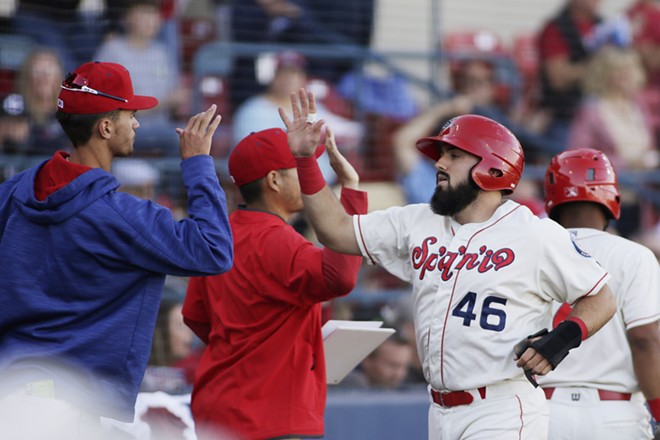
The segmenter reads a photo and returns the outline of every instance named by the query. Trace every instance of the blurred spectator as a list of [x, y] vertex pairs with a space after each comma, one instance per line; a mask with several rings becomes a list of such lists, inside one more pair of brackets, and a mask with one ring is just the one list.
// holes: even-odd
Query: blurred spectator
[[405, 384], [413, 358], [416, 354], [408, 340], [397, 333], [395, 333], [386, 340], [364, 359], [357, 368], [352, 371], [339, 385], [348, 388], [364, 388], [395, 389], [402, 388]]
[[119, 190], [136, 196], [146, 200], [156, 200], [157, 192], [157, 188], [160, 178], [158, 169], [151, 165], [145, 159], [131, 158], [117, 158], [113, 163], [112, 170], [112, 174], [116, 177], [120, 184]]
[[590, 54], [585, 44], [585, 40], [602, 20], [599, 14], [601, 0], [565, 0], [561, 10], [544, 25], [538, 39], [541, 80], [541, 95], [540, 108], [547, 113], [549, 120], [546, 131], [547, 135], [557, 140], [560, 144], [564, 144], [567, 138], [570, 122], [581, 99], [581, 83]]
[[161, 30], [161, 16], [157, 0], [136, 0], [130, 2], [124, 10], [123, 19], [124, 34], [105, 42], [99, 49], [95, 56], [96, 60], [123, 64], [132, 74], [135, 93], [155, 96], [160, 102], [154, 109], [139, 113], [141, 128], [136, 138], [135, 153], [139, 155], [158, 155], [179, 156], [178, 139], [175, 135], [176, 124], [173, 119], [189, 100], [190, 90], [180, 82], [178, 68], [171, 62], [172, 56], [165, 44], [156, 38]]
[[20, 70], [19, 77], [18, 91], [22, 95], [24, 102], [29, 124], [29, 136], [26, 141], [28, 148], [24, 151], [28, 154], [43, 155], [50, 155], [56, 150], [61, 149], [65, 150], [72, 147], [71, 143], [55, 117], [61, 80], [65, 76], [58, 53], [50, 49], [43, 47], [34, 50], [25, 60]]
[[[306, 44], [345, 44], [367, 47], [370, 42], [373, 24], [373, 16], [374, 0], [231, 0], [231, 19], [232, 37], [234, 41], [256, 43], [260, 42]], [[231, 78], [232, 86], [232, 104], [236, 107], [249, 97], [259, 92], [260, 88], [255, 71], [255, 61], [253, 57], [239, 56], [235, 60]], [[354, 66], [354, 61], [350, 59], [319, 58], [311, 60], [310, 72], [333, 83]]]
[[410, 293], [404, 294], [394, 303], [385, 305], [380, 311], [386, 326], [396, 328], [400, 338], [406, 340], [411, 347], [412, 355], [405, 383], [410, 384], [427, 384], [418, 353], [414, 325], [414, 305], [411, 289]]
[[[594, 148], [603, 151], [611, 160], [617, 171], [656, 169], [660, 163], [660, 158], [653, 119], [653, 111], [648, 105], [642, 93], [645, 82], [645, 74], [638, 54], [632, 50], [606, 46], [599, 50], [590, 62], [584, 78], [584, 87], [586, 98], [572, 124], [568, 144], [568, 148]], [[626, 237], [635, 232], [640, 226], [642, 215], [637, 197], [632, 191], [621, 190], [622, 208], [625, 214], [616, 224], [619, 233]]]
[[432, 106], [409, 121], [395, 132], [393, 136], [399, 176], [408, 203], [428, 203], [436, 187], [428, 183], [435, 181], [436, 170], [433, 163], [418, 152], [415, 146], [416, 141], [422, 137], [436, 135], [448, 120], [461, 114], [472, 113], [488, 117], [506, 125], [518, 138], [525, 149], [525, 153], [530, 163], [563, 148], [559, 145], [528, 130], [521, 124], [515, 123], [498, 105], [496, 99], [497, 87], [492, 64], [487, 61], [474, 59], [464, 61], [454, 77], [458, 82], [454, 85], [455, 95]]
[[162, 391], [175, 394], [191, 392], [194, 375], [194, 368], [199, 357], [199, 351], [195, 349], [196, 338], [193, 332], [184, 324], [181, 312], [185, 295], [186, 284], [182, 278], [168, 277], [164, 289], [155, 327], [149, 364], [141, 387], [142, 391]]
[[24, 99], [21, 95], [13, 93], [2, 98], [0, 109], [0, 152], [12, 154], [21, 154], [26, 152], [28, 148], [29, 132], [30, 128], [28, 116], [25, 107]]
[[633, 2], [626, 11], [630, 21], [630, 25], [633, 38], [633, 43], [635, 48], [640, 54], [648, 75], [649, 85], [660, 90], [660, 3], [656, 0], [638, 0]]
[[13, 22], [13, 29], [15, 33], [31, 37], [36, 44], [42, 45], [53, 48], [61, 59], [65, 69], [71, 71], [80, 64], [89, 61], [94, 51], [101, 42], [103, 35], [115, 25], [117, 19], [113, 14], [125, 0], [104, 0], [105, 8], [94, 11], [83, 11], [79, 8], [83, 0], [18, 0]]
[[638, 54], [632, 50], [606, 46], [596, 53], [589, 65], [584, 78], [585, 101], [580, 105], [579, 110], [572, 124], [568, 144], [568, 148], [594, 148], [603, 151], [612, 161], [615, 168], [619, 172], [626, 170], [652, 169], [657, 167], [660, 161], [653, 122], [653, 109], [649, 108], [642, 93], [645, 83], [645, 74]]
[[[307, 76], [306, 72], [307, 60], [298, 52], [286, 51], [275, 55], [274, 59], [265, 57], [265, 61], [273, 61], [273, 65], [269, 66], [264, 62], [264, 76], [270, 77], [266, 91], [250, 98], [241, 105], [235, 112], [233, 122], [233, 146], [252, 132], [274, 127], [285, 128], [277, 109], [282, 106], [289, 114], [291, 110], [291, 93], [305, 87], [307, 83]], [[362, 135], [362, 130], [360, 124], [332, 113], [321, 103], [317, 101], [317, 108], [320, 119], [324, 119], [328, 125], [332, 127], [338, 144], [342, 146], [342, 152], [356, 148]], [[335, 180], [335, 175], [330, 167], [327, 154], [318, 158], [324, 176], [331, 185]]]

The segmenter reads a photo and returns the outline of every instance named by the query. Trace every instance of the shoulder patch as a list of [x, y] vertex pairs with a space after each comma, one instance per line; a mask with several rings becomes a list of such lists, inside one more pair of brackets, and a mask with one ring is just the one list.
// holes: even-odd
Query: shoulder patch
[[577, 235], [574, 231], [570, 231], [570, 235], [571, 241], [575, 249], [578, 253], [584, 257], [589, 258], [591, 258], [591, 255], [586, 252], [579, 247], [576, 241]]

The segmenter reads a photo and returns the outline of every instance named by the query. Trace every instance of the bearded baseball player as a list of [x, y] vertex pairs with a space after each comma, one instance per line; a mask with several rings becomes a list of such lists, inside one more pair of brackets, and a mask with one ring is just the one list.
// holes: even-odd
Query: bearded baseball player
[[[280, 114], [288, 130], [288, 143], [295, 157], [306, 213], [321, 242], [335, 251], [362, 256], [412, 284], [418, 351], [430, 392], [429, 439], [545, 439], [548, 431], [548, 407], [542, 390], [533, 386], [523, 373], [546, 375], [580, 342], [597, 331], [615, 313], [615, 302], [607, 283], [608, 273], [575, 245], [567, 231], [550, 219], [541, 220], [523, 206], [502, 197], [515, 189], [523, 170], [523, 150], [514, 135], [501, 124], [482, 116], [464, 115], [452, 119], [436, 136], [420, 139], [416, 145], [421, 152], [435, 161], [437, 172], [436, 188], [430, 204], [416, 204], [352, 216], [345, 213], [333, 192], [325, 185], [313, 155], [324, 121], [315, 121], [316, 110], [313, 96], [302, 90], [292, 95], [293, 120], [280, 108]], [[570, 316], [549, 333], [541, 333], [551, 316], [553, 300], [574, 305]], [[523, 340], [520, 356], [514, 356], [514, 345]]]
[[[554, 371], [540, 379], [550, 406], [550, 439], [652, 439], [649, 410], [644, 406], [645, 397], [655, 421], [660, 420], [660, 268], [654, 254], [644, 246], [604, 231], [610, 221], [620, 217], [620, 198], [616, 173], [608, 157], [600, 151], [589, 149], [578, 149], [564, 152], [552, 158], [545, 177], [545, 205], [548, 215], [569, 230], [578, 246], [598, 261], [612, 275], [608, 283], [617, 299], [617, 312], [598, 334], [585, 343], [575, 354], [570, 356]], [[555, 316], [559, 320], [568, 307], [564, 305]]]

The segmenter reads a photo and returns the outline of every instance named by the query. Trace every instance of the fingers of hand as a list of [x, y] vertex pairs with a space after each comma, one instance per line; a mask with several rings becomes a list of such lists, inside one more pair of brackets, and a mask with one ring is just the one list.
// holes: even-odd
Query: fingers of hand
[[316, 115], [317, 111], [314, 94], [311, 91], [307, 93], [307, 97], [309, 104], [309, 113], [314, 113]]
[[301, 112], [301, 116], [305, 117], [305, 119], [310, 111], [308, 98], [307, 93], [307, 91], [303, 88], [301, 88], [298, 93], [300, 102]]
[[551, 365], [542, 355], [532, 348], [528, 348], [522, 355], [515, 365], [526, 370], [531, 370], [533, 374], [537, 374], [542, 375], [546, 374], [551, 371], [552, 367]]
[[299, 119], [301, 114], [300, 109], [300, 107], [298, 101], [298, 95], [296, 92], [292, 92], [290, 95], [291, 104], [292, 108], [292, 113], [294, 121]]
[[523, 368], [529, 369], [530, 368], [529, 363], [532, 359], [536, 353], [536, 351], [535, 350], [531, 348], [527, 348], [518, 359], [516, 363], [517, 366]]
[[278, 110], [280, 117], [284, 124], [287, 129], [288, 131], [291, 125], [291, 121], [288, 117], [285, 110], [281, 107], [279, 107]]
[[207, 136], [211, 136], [214, 134], [222, 119], [222, 115], [217, 115], [212, 122], [207, 131]]
[[333, 130], [328, 126], [326, 126], [326, 141], [325, 139], [326, 148], [333, 151], [333, 152], [337, 150], [337, 147], [335, 139]]
[[190, 118], [188, 123], [185, 129], [186, 132], [190, 132], [198, 130], [201, 122], [201, 118], [202, 118], [205, 112], [203, 112], [195, 115]]
[[202, 125], [204, 128], [208, 127], [209, 123], [212, 119], [215, 113], [217, 108], [216, 104], [212, 104], [204, 113], [202, 116]]

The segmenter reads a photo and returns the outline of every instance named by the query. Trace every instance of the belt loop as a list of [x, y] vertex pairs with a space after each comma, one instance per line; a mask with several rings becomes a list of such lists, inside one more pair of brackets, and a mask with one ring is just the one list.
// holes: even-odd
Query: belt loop
[[485, 400], [486, 396], [486, 387], [481, 387], [477, 389], [482, 400]]

